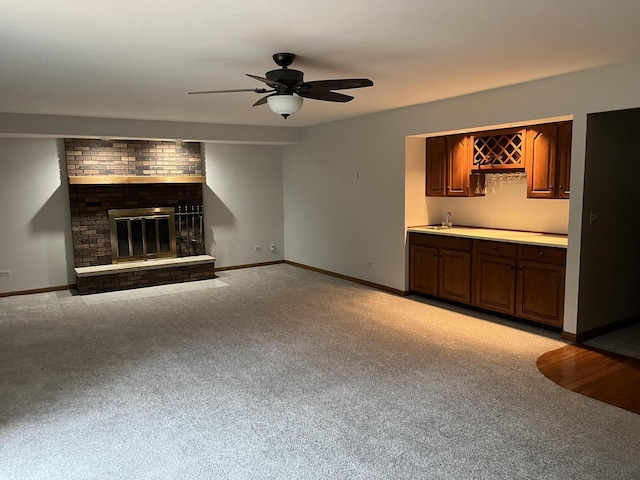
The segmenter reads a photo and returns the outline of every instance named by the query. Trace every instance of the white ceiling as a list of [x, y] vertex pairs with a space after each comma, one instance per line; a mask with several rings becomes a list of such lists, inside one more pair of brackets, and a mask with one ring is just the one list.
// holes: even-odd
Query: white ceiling
[[[640, 0], [327, 0], [315, 2], [284, 0], [261, 2], [254, 0], [203, 1], [131, 0], [3, 0], [0, 18], [0, 112], [70, 115], [256, 125], [304, 126], [437, 100], [536, 79], [640, 58]], [[263, 87], [244, 73], [260, 75], [276, 67], [270, 55], [283, 51], [299, 55], [293, 67], [305, 71], [305, 80], [358, 77], [372, 78], [375, 87], [348, 91], [357, 98], [345, 104], [306, 100], [300, 112], [285, 121], [265, 107], [251, 107], [260, 96], [252, 92], [209, 95], [186, 95], [193, 90]]]

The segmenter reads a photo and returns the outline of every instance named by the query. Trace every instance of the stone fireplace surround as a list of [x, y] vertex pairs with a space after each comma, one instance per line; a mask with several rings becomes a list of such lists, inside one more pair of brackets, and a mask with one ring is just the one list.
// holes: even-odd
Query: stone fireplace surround
[[173, 142], [121, 140], [65, 139], [65, 143], [69, 188], [76, 284], [80, 294], [87, 294], [204, 279], [215, 278], [214, 258], [204, 254], [204, 243], [199, 251], [191, 252], [189, 257], [130, 262], [124, 265], [112, 263], [108, 210], [153, 207], [172, 207], [176, 210], [187, 205], [202, 205], [204, 170], [199, 144], [177, 144]]

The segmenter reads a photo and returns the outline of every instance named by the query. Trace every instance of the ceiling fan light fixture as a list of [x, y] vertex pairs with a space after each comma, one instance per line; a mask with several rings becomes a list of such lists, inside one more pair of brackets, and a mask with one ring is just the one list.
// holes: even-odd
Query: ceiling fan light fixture
[[303, 98], [297, 95], [291, 94], [276, 94], [268, 97], [267, 102], [270, 109], [275, 113], [281, 115], [286, 119], [290, 115], [299, 111], [303, 103]]

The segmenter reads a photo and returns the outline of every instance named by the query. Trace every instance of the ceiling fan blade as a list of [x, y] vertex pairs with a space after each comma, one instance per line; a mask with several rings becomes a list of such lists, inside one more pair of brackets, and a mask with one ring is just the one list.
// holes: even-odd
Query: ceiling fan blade
[[266, 93], [270, 91], [263, 88], [257, 89], [234, 89], [222, 90], [200, 91], [188, 92], [188, 94], [201, 94], [222, 93], [228, 93], [245, 92]]
[[250, 74], [245, 74], [248, 76], [252, 78], [265, 83], [271, 87], [274, 88], [281, 87], [279, 88], [289, 89], [289, 87], [285, 84], [262, 77]]
[[300, 85], [301, 88], [308, 88], [314, 90], [318, 89], [327, 90], [337, 90], [359, 88], [373, 86], [373, 82], [369, 79], [363, 78], [357, 79], [346, 79], [324, 80], [306, 82]]
[[309, 90], [307, 91], [302, 91], [298, 92], [299, 96], [312, 99], [335, 102], [339, 102], [343, 103], [351, 101], [355, 97], [351, 96], [333, 92], [326, 90]]
[[268, 95], [264, 97], [263, 97], [253, 104], [253, 106], [258, 106], [263, 105], [267, 103], [267, 99], [272, 96], [276, 94], [274, 93], [275, 94]]

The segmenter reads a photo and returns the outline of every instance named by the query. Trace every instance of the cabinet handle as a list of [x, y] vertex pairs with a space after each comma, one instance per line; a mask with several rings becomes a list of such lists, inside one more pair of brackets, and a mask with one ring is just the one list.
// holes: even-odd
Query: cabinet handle
[[434, 253], [433, 256], [435, 258], [439, 257], [437, 256], [439, 255]]
[[554, 189], [553, 185], [550, 185], [549, 188], [549, 190], [553, 190]]
[[541, 251], [539, 252], [540, 256], [544, 256], [544, 251]]
[[492, 249], [492, 250], [496, 250], [499, 248], [497, 246], [493, 246]]
[[510, 266], [510, 269], [513, 270], [515, 269], [515, 266]]
[[561, 186], [557, 187], [561, 190], [565, 189], [562, 187], [564, 186], [559, 185]]

